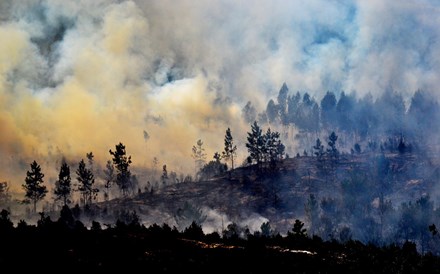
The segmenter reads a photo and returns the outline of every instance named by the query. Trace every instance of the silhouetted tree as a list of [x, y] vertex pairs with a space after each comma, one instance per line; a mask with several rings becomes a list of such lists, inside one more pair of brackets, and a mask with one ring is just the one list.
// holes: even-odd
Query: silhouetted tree
[[84, 160], [80, 160], [78, 168], [76, 172], [77, 176], [77, 180], [79, 181], [78, 189], [81, 193], [83, 197], [84, 205], [90, 205], [92, 204], [92, 200], [96, 199], [97, 193], [100, 191], [96, 188], [94, 188], [94, 185], [95, 181], [94, 176], [91, 170], [87, 168], [86, 167]]
[[[9, 216], [10, 216], [10, 212], [4, 209], [2, 209], [0, 213], [0, 233], [2, 233], [2, 236], [5, 236], [4, 233], [10, 231], [12, 231], [13, 227], [13, 224]], [[3, 241], [6, 240], [5, 238]]]
[[40, 165], [38, 165], [36, 161], [33, 161], [30, 166], [31, 166], [31, 170], [27, 171], [27, 175], [25, 179], [25, 184], [21, 185], [25, 191], [25, 200], [23, 200], [24, 203], [28, 203], [33, 202], [33, 212], [36, 212], [36, 206], [37, 202], [43, 199], [46, 195], [47, 191], [46, 186], [43, 185], [44, 181], [44, 174], [42, 173]]
[[272, 236], [274, 232], [271, 227], [270, 222], [263, 222], [260, 227], [261, 232], [261, 236], [268, 238]]
[[55, 194], [57, 200], [61, 200], [63, 201], [63, 205], [66, 206], [69, 202], [70, 204], [70, 198], [72, 189], [71, 188], [71, 183], [70, 168], [67, 164], [66, 162], [63, 162], [61, 166], [59, 174], [58, 179], [55, 184], [54, 194]]
[[280, 133], [275, 131], [273, 133], [270, 128], [269, 128], [263, 137], [264, 145], [263, 144], [264, 160], [268, 162], [272, 171], [276, 170], [276, 166], [279, 161], [283, 159], [285, 148], [280, 139]]
[[313, 148], [315, 150], [314, 154], [318, 159], [319, 160], [323, 159], [323, 158], [325, 154], [324, 150], [324, 146], [322, 144], [320, 139], [318, 138], [316, 141], [315, 147], [314, 145]]
[[219, 175], [227, 171], [227, 165], [220, 162], [221, 157], [219, 153], [217, 152], [213, 155], [214, 160], [209, 162], [209, 163], [204, 165], [202, 169], [201, 168], [198, 174], [198, 177], [202, 180], [208, 179], [217, 175]]
[[294, 225], [292, 229], [292, 232], [289, 231], [288, 234], [292, 235], [295, 237], [307, 237], [307, 231], [304, 227], [304, 223], [297, 219], [296, 218]]
[[328, 138], [329, 138], [328, 144], [329, 148], [327, 148], [327, 153], [329, 157], [330, 157], [332, 161], [337, 161], [337, 160], [339, 156], [339, 152], [336, 146], [336, 142], [338, 138], [338, 136], [334, 133], [336, 132], [332, 132]]
[[162, 179], [162, 183], [165, 185], [168, 179], [168, 175], [167, 166], [165, 165], [163, 165], [163, 170], [161, 178]]
[[113, 157], [113, 163], [117, 171], [116, 182], [121, 191], [123, 196], [126, 197], [131, 186], [131, 173], [129, 169], [131, 163], [132, 163], [130, 155], [127, 158], [125, 146], [121, 143], [120, 143], [114, 147], [117, 149], [115, 151], [109, 150], [109, 152]]
[[262, 134], [262, 131], [257, 122], [255, 121], [251, 126], [251, 132], [248, 132], [248, 134], [246, 146], [248, 150], [249, 154], [249, 158], [251, 161], [256, 163], [259, 168], [259, 164], [260, 165], [264, 158], [264, 138]]
[[234, 159], [236, 156], [236, 152], [237, 148], [233, 141], [233, 137], [232, 137], [230, 128], [228, 128], [225, 135], [224, 142], [225, 148], [224, 146], [224, 151], [222, 152], [222, 156], [226, 161], [231, 160], [231, 169], [234, 169]]

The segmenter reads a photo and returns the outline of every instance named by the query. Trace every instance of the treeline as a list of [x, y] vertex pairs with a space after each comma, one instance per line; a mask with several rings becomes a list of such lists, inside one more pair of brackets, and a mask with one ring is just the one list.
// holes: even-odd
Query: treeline
[[243, 118], [251, 124], [255, 119], [262, 123], [289, 125], [294, 125], [303, 132], [310, 133], [333, 130], [350, 134], [355, 134], [362, 139], [375, 139], [379, 136], [389, 136], [400, 135], [422, 137], [439, 132], [440, 126], [438, 122], [440, 118], [440, 111], [438, 99], [434, 94], [421, 90], [416, 91], [408, 104], [400, 93], [391, 90], [383, 92], [381, 96], [375, 99], [371, 94], [367, 94], [361, 98], [357, 97], [355, 93], [347, 94], [341, 91], [338, 99], [335, 92], [328, 91], [320, 101], [310, 96], [307, 92], [291, 94], [285, 82], [279, 91], [276, 100], [270, 99], [265, 110], [258, 114], [251, 102], [247, 103], [243, 110]]
[[216, 232], [205, 234], [199, 225], [194, 222], [181, 232], [165, 224], [161, 226], [154, 224], [148, 227], [141, 225], [136, 215], [128, 223], [118, 220], [115, 224], [102, 226], [99, 222], [94, 222], [90, 228], [86, 228], [80, 221], [74, 219], [68, 207], [64, 206], [58, 220], [53, 221], [42, 213], [37, 225], [29, 225], [24, 221], [20, 221], [15, 227], [9, 218], [9, 211], [3, 210], [0, 214], [0, 264], [3, 269], [19, 266], [21, 270], [34, 270], [44, 266], [44, 269], [58, 271], [64, 270], [75, 271], [110, 271], [116, 268], [128, 271], [138, 271], [144, 269], [153, 272], [175, 272], [190, 271], [194, 273], [237, 271], [244, 273], [281, 273], [287, 270], [297, 273], [338, 273], [345, 272], [368, 273], [432, 273], [439, 269], [440, 259], [430, 254], [420, 255], [412, 242], [405, 242], [402, 246], [394, 245], [375, 246], [352, 240], [343, 241], [324, 241], [317, 236], [309, 237], [301, 220], [296, 220], [291, 230], [284, 237], [272, 231], [269, 223], [263, 223], [259, 231], [252, 233], [240, 230], [235, 224], [231, 224], [220, 234]]

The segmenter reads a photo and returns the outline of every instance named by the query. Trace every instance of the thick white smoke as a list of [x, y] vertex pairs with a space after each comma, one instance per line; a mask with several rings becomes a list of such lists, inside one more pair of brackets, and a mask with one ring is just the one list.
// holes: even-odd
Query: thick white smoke
[[[93, 151], [97, 161], [103, 163], [110, 157], [107, 151], [120, 141], [124, 143], [135, 164], [149, 166], [155, 156], [172, 170], [191, 173], [193, 165], [190, 156], [192, 146], [199, 139], [203, 139], [209, 156], [222, 149], [225, 129], [230, 126], [244, 159], [245, 134], [249, 127], [241, 120], [241, 109], [248, 100], [261, 109], [269, 97], [275, 97], [284, 81], [292, 91], [305, 90], [319, 99], [327, 90], [377, 94], [390, 88], [410, 95], [419, 88], [435, 90], [439, 83], [440, 56], [438, 18], [440, 4], [433, 1], [276, 1], [189, 1], [110, 1], [5, 0], [0, 3], [0, 126], [1, 180], [11, 181], [14, 190], [18, 190], [23, 180], [28, 163], [34, 159], [45, 165], [45, 170], [55, 171], [54, 159], [58, 160], [63, 156], [76, 163], [86, 152]], [[143, 131], [147, 131], [150, 138], [144, 139]]]

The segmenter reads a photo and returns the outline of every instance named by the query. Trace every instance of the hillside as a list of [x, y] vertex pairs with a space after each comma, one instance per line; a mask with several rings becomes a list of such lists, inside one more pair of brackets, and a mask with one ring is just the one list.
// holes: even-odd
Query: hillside
[[[258, 230], [262, 222], [268, 221], [275, 230], [283, 234], [291, 229], [295, 219], [301, 219], [309, 226], [311, 225], [305, 213], [305, 204], [312, 193], [319, 203], [323, 199], [334, 199], [341, 215], [346, 209], [348, 197], [369, 208], [369, 213], [377, 220], [376, 212], [379, 206], [379, 197], [388, 202], [396, 209], [404, 202], [412, 202], [429, 194], [434, 202], [438, 196], [435, 187], [438, 182], [439, 167], [437, 159], [425, 159], [415, 154], [390, 154], [382, 155], [363, 154], [361, 155], [342, 155], [333, 171], [322, 172], [316, 157], [301, 157], [286, 159], [279, 163], [277, 171], [258, 172], [255, 166], [241, 167], [231, 172], [206, 181], [182, 183], [162, 186], [158, 191], [141, 193], [134, 197], [123, 199], [115, 199], [106, 203], [99, 203], [98, 207], [112, 209], [124, 209], [136, 212], [146, 224], [159, 223], [167, 223], [180, 229], [185, 228], [194, 219], [202, 223], [206, 231], [223, 231], [229, 223], [236, 223], [251, 230]], [[317, 213], [320, 217], [327, 212], [321, 206]], [[344, 217], [344, 222], [352, 222]]]

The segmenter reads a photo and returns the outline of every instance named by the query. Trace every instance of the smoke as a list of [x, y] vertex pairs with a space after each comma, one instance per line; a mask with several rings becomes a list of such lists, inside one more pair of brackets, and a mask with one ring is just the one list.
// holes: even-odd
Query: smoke
[[[28, 163], [34, 159], [43, 164], [43, 172], [55, 172], [54, 159], [65, 157], [75, 163], [92, 150], [97, 162], [104, 163], [110, 156], [107, 151], [119, 142], [124, 142], [135, 166], [150, 163], [155, 156], [172, 170], [184, 173], [192, 173], [191, 148], [198, 139], [202, 139], [209, 157], [222, 149], [225, 128], [230, 127], [239, 149], [240, 159], [245, 157], [245, 136], [249, 126], [241, 118], [241, 109], [249, 100], [261, 111], [268, 99], [276, 95], [283, 82], [292, 90], [305, 90], [319, 98], [328, 90], [356, 91], [360, 95], [370, 92], [375, 96], [390, 88], [409, 95], [420, 88], [434, 91], [439, 82], [440, 54], [438, 20], [439, 5], [432, 1], [385, 2], [381, 1], [253, 1], [169, 1], [81, 1], [29, 0], [13, 1], [0, 2], [0, 130], [1, 180], [11, 181], [12, 190], [18, 190], [23, 180]], [[148, 132], [149, 138], [145, 140], [143, 132]]]

